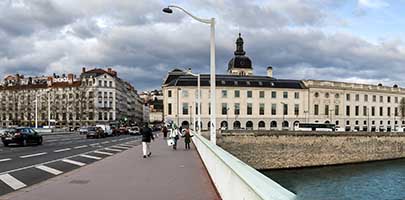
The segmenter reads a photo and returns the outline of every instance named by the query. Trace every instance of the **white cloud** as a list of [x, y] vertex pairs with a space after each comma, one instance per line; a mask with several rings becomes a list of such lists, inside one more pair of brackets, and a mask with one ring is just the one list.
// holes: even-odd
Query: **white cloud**
[[360, 7], [373, 8], [379, 8], [388, 7], [389, 5], [386, 1], [382, 0], [358, 0], [358, 3]]

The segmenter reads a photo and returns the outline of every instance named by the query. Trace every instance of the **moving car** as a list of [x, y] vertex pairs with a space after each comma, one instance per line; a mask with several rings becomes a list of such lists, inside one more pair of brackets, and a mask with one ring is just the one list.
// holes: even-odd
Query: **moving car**
[[95, 126], [98, 127], [102, 129], [106, 136], [113, 136], [113, 130], [110, 125], [99, 125], [101, 124]]
[[4, 146], [8, 146], [13, 143], [23, 146], [25, 146], [29, 144], [35, 144], [40, 145], [43, 143], [43, 139], [42, 135], [41, 135], [31, 128], [15, 128], [5, 132], [1, 137], [2, 143], [3, 141]]
[[106, 133], [104, 132], [102, 128], [98, 127], [88, 127], [87, 130], [86, 137], [87, 139], [92, 138], [102, 138], [106, 137]]
[[79, 133], [80, 135], [85, 134], [83, 135], [87, 134], [88, 130], [88, 127], [82, 127], [79, 129]]
[[139, 127], [131, 127], [133, 128], [129, 128], [129, 130], [128, 130], [130, 135], [140, 135], [140, 131]]
[[125, 135], [129, 134], [129, 130], [125, 127], [120, 127], [119, 130], [119, 134], [121, 135]]

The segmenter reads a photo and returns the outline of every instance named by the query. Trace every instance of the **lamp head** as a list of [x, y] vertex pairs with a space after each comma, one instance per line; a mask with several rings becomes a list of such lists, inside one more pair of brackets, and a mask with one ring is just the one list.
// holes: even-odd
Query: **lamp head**
[[167, 7], [165, 9], [164, 7], [162, 11], [165, 13], [166, 13], [170, 14], [174, 12], [173, 11], [171, 8]]

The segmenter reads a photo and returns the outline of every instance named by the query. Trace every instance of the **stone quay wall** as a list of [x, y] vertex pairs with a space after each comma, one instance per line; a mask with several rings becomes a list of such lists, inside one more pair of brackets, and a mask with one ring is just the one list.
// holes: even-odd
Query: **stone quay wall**
[[405, 133], [384, 133], [344, 132], [302, 132], [270, 131], [243, 131], [227, 131], [220, 134], [217, 140], [218, 145], [246, 163], [259, 170], [318, 166], [331, 165], [352, 163], [372, 161], [403, 158], [405, 157]]

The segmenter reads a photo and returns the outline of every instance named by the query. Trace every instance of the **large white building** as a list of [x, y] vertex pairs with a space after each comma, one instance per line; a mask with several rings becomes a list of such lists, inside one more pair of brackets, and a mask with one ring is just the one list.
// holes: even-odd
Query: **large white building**
[[[72, 74], [57, 76], [27, 77], [18, 74], [14, 76], [8, 76], [2, 81], [0, 81], [0, 126], [34, 126], [37, 113], [38, 125], [45, 126], [50, 122], [57, 127], [69, 127], [74, 128], [85, 125], [129, 123], [138, 123], [142, 122], [143, 116], [143, 103], [132, 85], [118, 77], [116, 72], [109, 67], [108, 70], [98, 69], [94, 69], [87, 71], [84, 67], [79, 78]], [[35, 108], [37, 105], [37, 112]]]
[[[217, 128], [224, 127], [231, 129], [278, 129], [293, 129], [294, 125], [300, 122], [323, 123], [330, 123], [346, 130], [375, 131], [390, 131], [401, 126], [405, 126], [405, 121], [402, 117], [405, 106], [400, 105], [405, 95], [405, 89], [397, 86], [389, 87], [380, 85], [373, 85], [317, 80], [294, 80], [278, 79], [273, 77], [273, 67], [268, 67], [266, 75], [259, 76], [253, 75], [252, 62], [243, 49], [243, 40], [239, 34], [236, 44], [235, 56], [229, 62], [227, 75], [216, 75], [216, 108]], [[169, 72], [162, 85], [164, 100], [164, 114], [165, 120], [173, 121], [183, 126], [196, 125], [194, 118], [198, 113], [196, 102], [197, 90], [197, 78], [188, 74], [184, 71], [176, 69]], [[210, 128], [210, 91], [209, 84], [210, 78], [209, 74], [201, 74], [201, 109], [202, 129], [206, 130]]]

